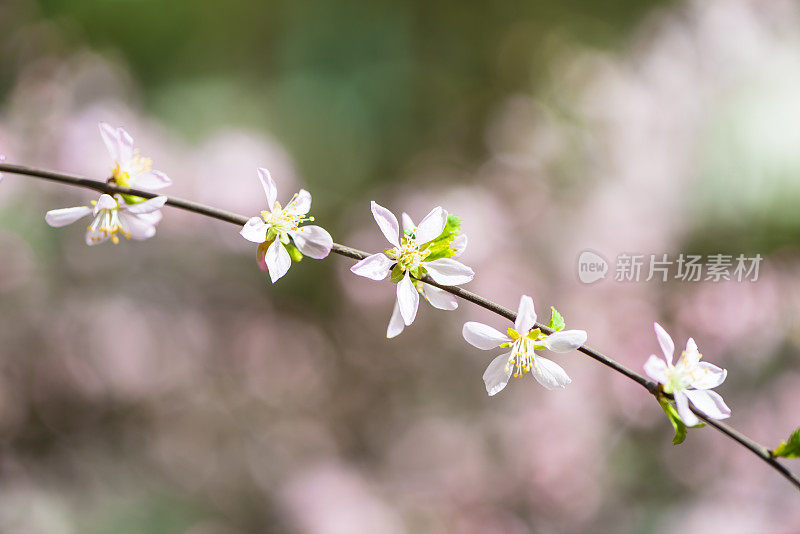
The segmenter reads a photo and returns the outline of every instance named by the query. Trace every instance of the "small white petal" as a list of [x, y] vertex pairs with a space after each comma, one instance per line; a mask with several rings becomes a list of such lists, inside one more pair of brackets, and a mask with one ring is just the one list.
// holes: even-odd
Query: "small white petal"
[[96, 215], [102, 210], [114, 209], [118, 207], [117, 201], [114, 198], [107, 194], [102, 194], [99, 198], [97, 202], [94, 207], [93, 214]]
[[411, 230], [413, 231], [415, 227], [413, 220], [411, 218], [407, 213], [403, 212], [401, 215], [401, 219], [404, 231], [407, 230]]
[[260, 217], [251, 217], [248, 221], [242, 228], [240, 231], [240, 235], [249, 241], [256, 243], [262, 243], [267, 240], [268, 226]]
[[271, 280], [274, 283], [288, 272], [291, 265], [291, 257], [280, 240], [276, 239], [268, 248], [265, 256], [265, 260], [268, 267]]
[[666, 375], [667, 365], [663, 358], [660, 358], [655, 355], [651, 355], [644, 365], [644, 369], [647, 375], [654, 380], [660, 383], [665, 384], [668, 380]]
[[382, 253], [376, 253], [358, 262], [350, 268], [351, 272], [357, 275], [379, 281], [384, 279], [390, 273], [391, 267], [396, 262]]
[[510, 378], [512, 371], [511, 366], [507, 364], [511, 353], [506, 353], [493, 359], [487, 367], [483, 375], [483, 379], [485, 384], [486, 390], [489, 396], [494, 396], [505, 388]]
[[456, 297], [450, 293], [432, 285], [428, 284], [423, 284], [423, 295], [431, 305], [439, 309], [450, 311], [455, 309], [459, 306]]
[[456, 236], [450, 244], [450, 247], [456, 251], [452, 257], [456, 258], [462, 255], [467, 247], [468, 240], [466, 234], [460, 234]]
[[534, 356], [534, 365], [531, 372], [536, 380], [544, 387], [549, 390], [552, 390], [559, 387], [563, 388], [571, 382], [571, 380], [563, 368], [553, 361], [539, 356]]
[[155, 190], [169, 186], [173, 183], [166, 174], [160, 171], [148, 171], [135, 176], [131, 183], [131, 187], [138, 188]]
[[92, 208], [86, 206], [76, 207], [53, 210], [46, 212], [45, 219], [48, 225], [52, 227], [62, 227], [71, 224], [83, 217], [92, 213]]
[[674, 342], [667, 332], [658, 323], [654, 323], [654, 327], [658, 341], [662, 349], [665, 359], [669, 364], [673, 363], [674, 347]]
[[124, 228], [132, 239], [137, 240], [144, 240], [153, 237], [157, 231], [155, 226], [139, 216], [122, 211], [120, 211], [118, 216]]
[[462, 334], [465, 340], [472, 345], [482, 350], [489, 350], [497, 347], [503, 343], [512, 341], [508, 336], [487, 325], [480, 323], [471, 321], [464, 324], [462, 330]]
[[697, 417], [690, 409], [688, 403], [688, 399], [683, 390], [674, 392], [674, 397], [677, 411], [683, 422], [686, 426], [691, 427], [695, 426], [699, 423], [699, 419]]
[[700, 362], [691, 373], [692, 381], [690, 385], [696, 389], [703, 390], [714, 388], [723, 383], [727, 375], [727, 370], [707, 362]]
[[144, 214], [157, 211], [165, 206], [168, 197], [164, 196], [158, 196], [136, 204], [127, 205], [123, 203], [121, 206], [122, 210], [135, 214]]
[[719, 394], [713, 391], [701, 390], [686, 390], [685, 394], [694, 406], [712, 419], [724, 419], [730, 417], [731, 411]]
[[400, 247], [399, 236], [399, 225], [395, 216], [387, 209], [372, 201], [371, 204], [371, 210], [374, 218], [380, 229], [388, 241], [396, 247]]
[[119, 162], [124, 165], [127, 162], [133, 159], [135, 151], [134, 142], [133, 138], [128, 134], [129, 133], [120, 126], [117, 130], [117, 137], [119, 144]]
[[98, 123], [98, 125], [103, 141], [113, 161], [120, 161], [119, 144], [116, 130], [108, 124], [104, 122]]
[[453, 286], [467, 283], [474, 278], [474, 272], [471, 268], [452, 258], [442, 258], [429, 262], [422, 262], [422, 266], [426, 269], [433, 280], [443, 285]]
[[535, 311], [533, 299], [527, 295], [523, 295], [520, 300], [517, 315], [515, 322], [515, 330], [522, 335], [526, 335], [535, 325], [537, 317]]
[[401, 333], [405, 327], [404, 322], [397, 303], [395, 303], [392, 315], [389, 322], [387, 329], [387, 338], [390, 339], [395, 337]]
[[292, 201], [286, 206], [284, 211], [288, 213], [300, 216], [306, 215], [311, 209], [312, 198], [310, 193], [306, 189], [301, 189]]
[[412, 324], [417, 313], [419, 302], [419, 294], [407, 271], [405, 275], [397, 285], [397, 303], [406, 327]]
[[328, 232], [319, 226], [313, 225], [300, 227], [298, 230], [289, 232], [293, 240], [295, 245], [303, 255], [316, 259], [321, 259], [327, 257], [331, 250], [333, 242], [332, 238]]
[[693, 368], [697, 365], [700, 360], [701, 356], [699, 352], [696, 344], [693, 338], [689, 338], [687, 342], [686, 349], [682, 353], [679, 359], [687, 368]]
[[568, 352], [576, 349], [585, 343], [587, 338], [586, 332], [582, 330], [566, 330], [553, 333], [540, 342], [551, 351], [561, 353]]
[[273, 210], [277, 201], [277, 187], [268, 170], [264, 168], [258, 168], [257, 172], [267, 199], [267, 205], [268, 211]]
[[415, 235], [416, 242], [422, 244], [426, 243], [435, 239], [441, 235], [446, 224], [448, 215], [446, 211], [440, 207], [436, 207], [421, 221], [417, 227]]

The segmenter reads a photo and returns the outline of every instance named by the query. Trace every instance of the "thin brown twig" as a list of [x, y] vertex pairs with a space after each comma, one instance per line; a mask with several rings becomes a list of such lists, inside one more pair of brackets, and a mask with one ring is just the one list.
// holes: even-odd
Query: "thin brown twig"
[[[161, 195], [149, 191], [127, 188], [111, 183], [93, 180], [78, 176], [17, 165], [0, 163], [0, 171], [33, 177], [89, 189], [104, 193], [133, 195], [145, 198], [151, 198]], [[770, 450], [747, 437], [728, 425], [708, 417], [692, 406], [693, 411], [706, 423], [737, 443], [749, 450], [768, 464], [800, 490], [800, 478], [773, 457]], [[183, 199], [168, 196], [167, 205], [241, 226], [245, 224], [249, 218], [244, 216]], [[598, 351], [584, 345], [577, 350], [641, 385], [655, 396], [662, 394], [657, 383], [635, 372]], [[513, 311], [465, 289], [455, 286], [445, 286], [437, 283], [425, 274], [422, 281], [440, 288], [458, 297], [473, 303], [511, 321], [515, 321], [516, 315]], [[370, 254], [354, 248], [334, 243], [331, 252], [360, 261]], [[549, 335], [553, 331], [546, 326], [537, 322], [536, 326]]]

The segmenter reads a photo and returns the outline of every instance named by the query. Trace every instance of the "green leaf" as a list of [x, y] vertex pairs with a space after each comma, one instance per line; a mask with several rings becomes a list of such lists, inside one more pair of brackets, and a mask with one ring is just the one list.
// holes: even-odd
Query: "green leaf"
[[551, 317], [549, 321], [547, 326], [555, 331], [563, 330], [565, 326], [565, 322], [563, 316], [553, 307], [551, 307]]
[[772, 457], [800, 458], [800, 427], [789, 437], [788, 441], [782, 441], [780, 445], [772, 452]]
[[303, 258], [302, 254], [294, 245], [290, 244], [289, 245], [285, 245], [285, 247], [290, 256], [292, 260], [296, 262], [300, 262]]
[[687, 433], [687, 428], [681, 419], [674, 406], [666, 397], [659, 397], [658, 399], [661, 406], [674, 428], [675, 432], [672, 443], [676, 445], [681, 443], [685, 440]]
[[452, 257], [457, 251], [449, 246], [452, 241], [459, 235], [461, 222], [457, 216], [450, 214], [448, 216], [446, 224], [443, 231], [438, 237], [427, 244], [430, 253], [426, 256], [425, 261], [432, 261], [438, 259]]
[[403, 278], [404, 277], [404, 273], [399, 266], [400, 265], [395, 265], [391, 272], [390, 278], [391, 282], [395, 283], [399, 283]]
[[141, 197], [125, 194], [120, 194], [120, 195], [127, 204], [132, 205], [140, 203], [145, 201], [149, 199]]

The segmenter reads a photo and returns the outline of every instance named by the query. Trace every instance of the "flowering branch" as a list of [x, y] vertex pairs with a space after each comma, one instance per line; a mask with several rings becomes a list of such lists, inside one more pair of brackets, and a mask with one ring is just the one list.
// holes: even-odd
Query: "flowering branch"
[[[0, 172], [4, 172], [33, 177], [97, 191], [109, 195], [118, 195], [148, 199], [159, 197], [165, 199], [165, 204], [174, 207], [240, 226], [246, 226], [251, 219], [245, 216], [179, 198], [162, 196], [152, 192], [123, 186], [118, 183], [93, 180], [78, 176], [23, 166], [3, 163], [0, 159]], [[688, 405], [688, 409], [704, 422], [747, 449], [767, 463], [800, 490], [800, 478], [774, 458], [782, 455], [752, 440], [729, 425], [709, 416], [704, 412], [692, 405]], [[674, 400], [676, 395], [664, 386], [639, 374], [607, 356], [582, 344], [575, 349], [592, 358], [642, 386], [659, 400], [665, 399]], [[473, 303], [513, 322], [517, 322], [518, 314], [507, 308], [469, 291], [454, 285], [447, 285], [436, 281], [428, 273], [421, 273], [416, 280], [440, 289], [462, 299]], [[373, 256], [363, 251], [333, 242], [330, 250], [342, 256], [361, 261]], [[546, 342], [546, 337], [555, 333], [554, 329], [535, 321], [535, 313], [533, 319], [526, 330], [538, 329], [544, 336], [539, 338], [541, 342]]]

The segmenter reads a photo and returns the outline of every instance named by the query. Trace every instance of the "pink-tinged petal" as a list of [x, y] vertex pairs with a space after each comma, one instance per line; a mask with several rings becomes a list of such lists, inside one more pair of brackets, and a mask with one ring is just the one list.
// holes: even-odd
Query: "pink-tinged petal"
[[161, 211], [155, 211], [153, 212], [137, 214], [136, 217], [141, 220], [153, 226], [157, 225], [161, 221], [163, 217]]
[[487, 325], [480, 323], [471, 321], [464, 324], [462, 330], [462, 334], [465, 340], [473, 346], [482, 350], [489, 350], [497, 347], [504, 343], [512, 341], [508, 336]]
[[285, 211], [292, 214], [300, 216], [306, 215], [310, 211], [312, 199], [311, 195], [306, 189], [301, 189], [291, 202], [286, 206]]
[[553, 361], [539, 356], [534, 357], [534, 364], [531, 372], [536, 380], [544, 387], [549, 390], [559, 388], [564, 388], [571, 383], [571, 380], [563, 368]]
[[388, 241], [396, 247], [400, 247], [399, 236], [399, 225], [395, 216], [387, 209], [372, 201], [371, 204], [371, 210], [374, 218], [380, 229]]
[[700, 422], [696, 415], [690, 410], [688, 402], [688, 397], [686, 396], [684, 391], [676, 391], [674, 394], [675, 403], [677, 411], [683, 422], [686, 426], [691, 427], [696, 426]]
[[389, 258], [384, 253], [376, 253], [358, 262], [350, 268], [351, 272], [357, 275], [379, 281], [385, 279], [389, 274], [392, 266], [394, 265], [395, 261]]
[[429, 262], [422, 262], [422, 266], [425, 268], [433, 280], [442, 285], [453, 286], [470, 282], [474, 277], [474, 272], [471, 268], [452, 258], [442, 258]]
[[389, 322], [387, 329], [387, 338], [390, 339], [395, 337], [401, 333], [405, 329], [404, 321], [400, 312], [399, 307], [397, 303], [395, 303], [392, 315]]
[[450, 247], [456, 251], [452, 257], [456, 258], [462, 255], [465, 250], [467, 246], [468, 240], [466, 234], [460, 234], [456, 236], [450, 244]]
[[119, 211], [119, 217], [120, 221], [123, 226], [124, 230], [128, 233], [130, 238], [136, 240], [144, 240], [153, 237], [156, 232], [156, 227], [152, 224], [136, 215], [128, 213], [124, 211]]
[[276, 239], [268, 248], [265, 257], [272, 283], [274, 283], [288, 272], [291, 265], [291, 258], [288, 252], [282, 243]]
[[537, 317], [535, 311], [533, 299], [527, 295], [523, 295], [521, 298], [515, 322], [515, 330], [522, 335], [526, 335], [535, 325]]
[[277, 201], [277, 187], [268, 170], [264, 168], [258, 168], [257, 172], [267, 199], [267, 207], [268, 211], [273, 210]]
[[120, 126], [117, 130], [117, 137], [119, 144], [119, 162], [124, 165], [127, 162], [133, 159], [135, 151], [134, 142], [133, 138]]
[[117, 136], [117, 131], [107, 123], [101, 121], [98, 125], [103, 141], [113, 161], [120, 161], [119, 144]]
[[416, 242], [421, 244], [426, 243], [435, 239], [441, 235], [446, 224], [448, 215], [446, 211], [440, 207], [436, 207], [420, 222], [416, 229], [415, 236]]
[[673, 364], [674, 346], [674, 342], [667, 332], [658, 323], [654, 323], [654, 329], [665, 359], [669, 364]]
[[258, 245], [256, 252], [257, 259], [257, 263], [260, 269], [264, 272], [269, 272], [268, 266], [266, 262], [266, 253], [271, 243], [263, 242]]
[[696, 344], [693, 338], [689, 338], [687, 342], [686, 349], [682, 353], [679, 359], [680, 362], [688, 368], [692, 368], [696, 366], [700, 360], [701, 356], [699, 352]]
[[571, 351], [577, 349], [586, 342], [587, 334], [584, 330], [565, 330], [553, 333], [540, 342], [553, 352], [562, 353]]
[[429, 284], [423, 284], [423, 295], [430, 304], [436, 308], [449, 311], [455, 310], [458, 306], [457, 298], [450, 293]]
[[158, 196], [136, 204], [122, 204], [121, 209], [130, 213], [137, 214], [142, 214], [151, 213], [159, 210], [164, 207], [168, 199], [166, 196]]
[[406, 326], [410, 326], [413, 322], [417, 313], [419, 302], [419, 294], [407, 271], [405, 276], [397, 285], [397, 302], [402, 317]]
[[731, 411], [719, 394], [713, 391], [701, 390], [686, 390], [685, 393], [691, 403], [699, 410], [712, 419], [725, 419], [730, 417]]
[[92, 208], [85, 206], [78, 207], [73, 207], [48, 211], [45, 216], [45, 219], [48, 225], [52, 227], [62, 227], [70, 224], [92, 213]]
[[665, 385], [668, 379], [666, 374], [667, 368], [667, 363], [661, 358], [655, 355], [651, 355], [644, 365], [644, 369], [647, 375], [652, 379]]
[[116, 209], [118, 206], [117, 202], [114, 198], [107, 194], [102, 194], [99, 198], [97, 202], [94, 207], [93, 214], [96, 215], [102, 210]]
[[262, 243], [267, 240], [268, 226], [260, 217], [251, 217], [248, 221], [242, 228], [240, 231], [240, 235], [249, 241], [256, 243]]
[[407, 213], [403, 212], [401, 215], [401, 219], [404, 231], [409, 230], [413, 231], [415, 229], [415, 225], [412, 219]]
[[319, 226], [313, 225], [300, 227], [298, 230], [289, 232], [293, 240], [295, 245], [303, 255], [316, 259], [322, 259], [328, 256], [331, 250], [333, 243], [332, 238], [328, 232]]
[[160, 171], [149, 171], [136, 175], [131, 182], [131, 187], [136, 188], [155, 190], [170, 186], [172, 183], [171, 179], [164, 173]]
[[691, 374], [691, 381], [690, 385], [696, 389], [703, 390], [714, 388], [723, 383], [727, 375], [727, 370], [707, 362], [700, 362], [693, 370]]
[[483, 380], [485, 384], [486, 390], [489, 396], [494, 396], [505, 388], [510, 378], [512, 371], [511, 366], [507, 363], [511, 353], [506, 353], [493, 359], [488, 366], [483, 375]]

